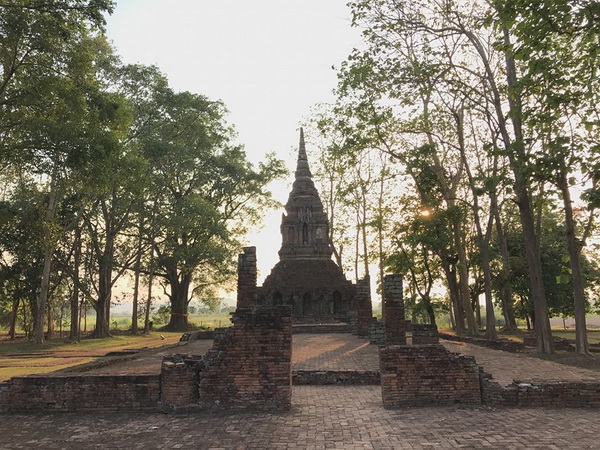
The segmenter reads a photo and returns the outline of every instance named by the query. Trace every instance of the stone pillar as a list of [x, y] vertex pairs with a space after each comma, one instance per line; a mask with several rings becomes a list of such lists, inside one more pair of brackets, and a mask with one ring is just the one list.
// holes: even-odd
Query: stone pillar
[[364, 278], [366, 279], [358, 280], [356, 286], [357, 325], [357, 334], [360, 336], [369, 336], [369, 330], [372, 318], [372, 306], [370, 288], [370, 277]]
[[383, 283], [383, 306], [385, 321], [385, 329], [386, 343], [389, 345], [406, 345], [406, 325], [405, 318], [403, 297], [402, 276], [397, 274], [385, 275]]
[[244, 307], [253, 306], [256, 301], [257, 275], [257, 270], [256, 247], [252, 246], [243, 248], [243, 253], [238, 255], [238, 267], [237, 304], [237, 308]]

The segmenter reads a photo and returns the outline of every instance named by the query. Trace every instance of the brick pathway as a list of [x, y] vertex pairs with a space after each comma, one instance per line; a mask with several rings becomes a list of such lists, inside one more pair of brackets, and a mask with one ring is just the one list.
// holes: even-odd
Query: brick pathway
[[[503, 385], [511, 384], [514, 379], [521, 381], [582, 380], [593, 380], [600, 381], [600, 373], [584, 369], [542, 360], [525, 354], [518, 354], [482, 347], [467, 343], [454, 342], [442, 340], [442, 344], [450, 351], [474, 356], [478, 364], [483, 367], [485, 371], [493, 375], [493, 379]], [[311, 335], [293, 335], [293, 352], [292, 356], [295, 369], [316, 370], [330, 369], [353, 370], [377, 370], [379, 366], [378, 348], [355, 336], [349, 334]]]
[[301, 334], [293, 335], [292, 361], [294, 369], [311, 370], [335, 369], [340, 370], [378, 370], [379, 366], [378, 346], [371, 345], [366, 341], [352, 334], [339, 334]]
[[[336, 333], [338, 334], [299, 334], [293, 335], [292, 361], [294, 369], [307, 370], [379, 370], [378, 347], [370, 344], [364, 340], [350, 334]], [[581, 380], [593, 380], [600, 381], [600, 373], [543, 360], [523, 354], [516, 354], [482, 347], [467, 343], [443, 341], [443, 345], [450, 351], [474, 356], [477, 362], [487, 372], [493, 374], [493, 379], [504, 385], [512, 383], [513, 379], [522, 381]], [[203, 354], [212, 347], [212, 340], [204, 341], [194, 341], [178, 347], [144, 352], [136, 360], [128, 360], [95, 369], [87, 372], [97, 374], [142, 373], [160, 373], [160, 364], [163, 355], [178, 352], [182, 353]]]
[[442, 340], [443, 345], [450, 351], [474, 356], [478, 364], [484, 368], [485, 372], [492, 374], [494, 380], [503, 385], [511, 384], [514, 379], [520, 381], [587, 380], [600, 381], [600, 373], [585, 369], [543, 360], [524, 354], [518, 354], [486, 348], [466, 343], [446, 341]]
[[108, 413], [38, 415], [24, 416], [16, 415], [0, 417], [0, 448], [4, 450], [17, 449], [175, 449], [403, 449], [455, 448], [476, 449], [597, 449], [600, 430], [597, 411], [576, 409], [568, 410], [459, 408], [415, 408], [389, 411], [382, 408], [379, 387], [298, 386], [293, 389], [293, 410], [287, 413], [255, 414], [204, 413], [185, 415]]

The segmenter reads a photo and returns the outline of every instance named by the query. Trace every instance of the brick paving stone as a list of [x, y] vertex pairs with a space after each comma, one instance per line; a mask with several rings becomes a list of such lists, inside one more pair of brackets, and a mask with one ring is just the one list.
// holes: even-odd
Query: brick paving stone
[[513, 380], [528, 381], [552, 381], [556, 380], [573, 381], [583, 380], [600, 381], [600, 373], [585, 369], [543, 360], [527, 354], [517, 354], [474, 345], [469, 343], [455, 342], [441, 340], [441, 342], [449, 351], [474, 356], [478, 365], [482, 366], [485, 371], [493, 375], [493, 379], [503, 385], [511, 384]]
[[[379, 370], [378, 347], [354, 335], [342, 333], [334, 334], [293, 334], [292, 364], [294, 369], [301, 370]], [[518, 354], [477, 346], [472, 344], [442, 340], [441, 343], [450, 351], [474, 356], [477, 362], [484, 370], [492, 375], [494, 380], [503, 385], [511, 384], [514, 379], [522, 381], [583, 380], [600, 381], [600, 373], [543, 360], [524, 354]], [[154, 373], [160, 373], [160, 363], [164, 354], [175, 353], [183, 353], [204, 354], [212, 345], [212, 341], [195, 341], [183, 346], [141, 354], [138, 359], [102, 367], [85, 372], [89, 374]]]
[[[600, 429], [597, 410], [575, 409], [501, 409], [456, 407], [386, 410], [382, 408], [380, 387], [375, 386], [294, 386], [292, 411], [280, 414], [268, 413], [203, 413], [184, 415], [169, 415], [154, 413], [88, 413], [44, 415], [5, 415], [0, 417], [0, 449], [78, 449], [83, 448], [122, 449], [252, 449], [428, 449], [432, 448], [503, 449], [572, 449], [599, 448], [597, 439]], [[334, 334], [330, 335], [293, 335], [293, 358], [294, 368], [318, 370], [326, 369], [373, 370], [378, 368], [378, 348], [353, 335]], [[530, 357], [466, 344], [442, 341], [449, 350], [474, 356], [479, 364], [499, 382], [506, 385], [514, 379], [560, 380], [600, 379], [596, 373]]]
[[295, 334], [292, 338], [292, 362], [294, 369], [309, 370], [378, 370], [379, 364], [378, 347], [354, 335], [343, 333], [337, 334]]
[[181, 448], [186, 449], [379, 449], [428, 449], [432, 448], [501, 449], [598, 449], [597, 437], [600, 430], [597, 411], [581, 409], [546, 410], [540, 409], [500, 409], [455, 407], [388, 410], [381, 408], [380, 388], [371, 386], [296, 386], [294, 390], [292, 411], [279, 414], [253, 413], [201, 413], [185, 415], [114, 413], [35, 415], [5, 415], [0, 419], [0, 449], [153, 449]]

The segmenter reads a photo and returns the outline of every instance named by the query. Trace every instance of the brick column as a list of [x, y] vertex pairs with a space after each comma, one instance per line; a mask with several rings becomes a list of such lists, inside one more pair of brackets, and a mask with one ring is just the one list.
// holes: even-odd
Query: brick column
[[291, 306], [262, 307], [251, 308], [238, 308], [232, 317], [233, 326], [224, 331], [215, 341], [214, 348], [203, 357], [203, 366], [199, 374], [199, 392], [200, 406], [204, 408], [229, 409], [284, 410], [291, 408], [291, 347], [292, 341]]
[[173, 410], [179, 408], [193, 405], [197, 407], [198, 399], [198, 367], [201, 357], [192, 357], [189, 355], [175, 355], [163, 358], [161, 369], [161, 400], [164, 407]]
[[237, 308], [244, 307], [253, 306], [256, 301], [257, 275], [257, 270], [256, 247], [252, 246], [243, 248], [243, 253], [238, 255], [238, 267], [237, 304]]
[[364, 278], [366, 279], [358, 280], [356, 286], [357, 323], [357, 334], [360, 336], [369, 336], [369, 330], [372, 318], [372, 306], [370, 288], [370, 277]]
[[385, 321], [385, 329], [386, 343], [389, 345], [406, 345], [406, 326], [404, 310], [402, 276], [397, 274], [385, 275], [383, 283], [383, 305]]

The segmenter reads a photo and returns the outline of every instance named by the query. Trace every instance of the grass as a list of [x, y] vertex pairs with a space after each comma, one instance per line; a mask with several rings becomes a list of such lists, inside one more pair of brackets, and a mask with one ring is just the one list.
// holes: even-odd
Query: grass
[[[551, 333], [555, 336], [564, 338], [575, 341], [575, 330], [563, 330], [565, 329], [559, 330], [553, 329]], [[600, 344], [600, 330], [595, 329], [593, 330], [588, 330], [587, 334], [588, 338], [588, 342], [591, 344]]]
[[123, 334], [104, 339], [83, 339], [76, 343], [72, 343], [57, 339], [51, 340], [46, 344], [40, 345], [20, 339], [13, 341], [5, 339], [0, 341], [0, 381], [4, 381], [14, 376], [30, 375], [46, 373], [69, 367], [86, 363], [109, 352], [144, 347], [155, 347], [176, 343], [181, 336], [181, 332], [165, 332], [155, 331], [147, 335], [140, 335], [136, 336]]
[[[127, 316], [112, 316], [110, 323], [112, 337], [104, 339], [94, 339], [84, 338], [77, 342], [67, 342], [64, 337], [54, 338], [43, 345], [38, 345], [23, 338], [16, 339], [12, 341], [4, 336], [0, 337], [0, 381], [4, 381], [14, 376], [19, 376], [48, 373], [65, 368], [89, 362], [110, 352], [115, 351], [145, 347], [156, 347], [177, 342], [181, 336], [182, 332], [169, 332], [159, 329], [166, 324], [154, 323], [155, 330], [148, 335], [132, 335], [125, 332], [131, 328], [131, 318]], [[189, 318], [191, 325], [205, 329], [213, 329], [219, 327], [227, 327], [231, 325], [229, 312], [221, 314], [195, 315]], [[87, 317], [87, 329], [88, 333], [94, 329], [95, 317]], [[6, 331], [0, 331], [5, 336]], [[140, 323], [140, 330], [144, 325]]]

